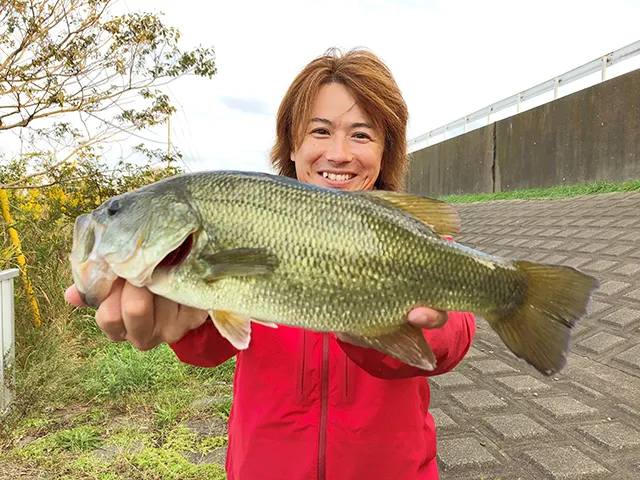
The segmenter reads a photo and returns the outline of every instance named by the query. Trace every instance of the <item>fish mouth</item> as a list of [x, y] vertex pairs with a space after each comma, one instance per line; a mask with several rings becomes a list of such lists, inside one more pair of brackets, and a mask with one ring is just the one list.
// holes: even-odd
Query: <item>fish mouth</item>
[[[181, 238], [177, 246], [171, 250], [163, 257], [159, 257], [160, 252], [150, 252], [143, 249], [144, 238], [139, 239], [132, 254], [125, 260], [113, 258], [118, 254], [99, 255], [98, 247], [106, 227], [98, 222], [86, 220], [78, 223], [77, 242], [78, 246], [73, 248], [70, 257], [74, 282], [82, 300], [91, 307], [98, 308], [111, 291], [114, 282], [120, 277], [125, 279], [132, 284], [139, 287], [146, 286], [150, 281], [155, 270], [159, 268], [166, 270], [180, 266], [192, 251], [194, 243], [194, 232], [189, 233], [185, 238]], [[86, 238], [96, 239], [89, 243]], [[82, 245], [90, 247], [83, 249]]]
[[194, 235], [192, 232], [179, 246], [167, 254], [159, 263], [156, 268], [173, 268], [181, 265], [191, 252], [194, 244]]

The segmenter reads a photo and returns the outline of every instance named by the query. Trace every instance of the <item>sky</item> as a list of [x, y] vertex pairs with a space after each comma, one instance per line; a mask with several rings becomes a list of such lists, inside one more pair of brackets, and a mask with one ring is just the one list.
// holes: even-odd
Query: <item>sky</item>
[[[126, 12], [147, 11], [162, 12], [164, 23], [177, 27], [182, 33], [181, 45], [185, 50], [198, 45], [215, 48], [218, 74], [212, 79], [185, 77], [171, 83], [168, 92], [179, 111], [171, 119], [171, 141], [182, 151], [186, 168], [192, 171], [229, 169], [269, 171], [268, 156], [274, 137], [276, 112], [283, 95], [296, 75], [307, 63], [330, 47], [350, 48], [362, 46], [376, 53], [391, 69], [409, 107], [410, 119], [407, 138], [412, 138], [558, 75], [640, 39], [640, 0], [610, 0], [606, 2], [546, 0], [531, 2], [491, 0], [482, 1], [450, 0], [296, 0], [233, 0], [204, 2], [192, 0], [120, 0], [116, 7]], [[143, 134], [154, 141], [149, 146], [166, 149], [168, 130], [165, 126]]]

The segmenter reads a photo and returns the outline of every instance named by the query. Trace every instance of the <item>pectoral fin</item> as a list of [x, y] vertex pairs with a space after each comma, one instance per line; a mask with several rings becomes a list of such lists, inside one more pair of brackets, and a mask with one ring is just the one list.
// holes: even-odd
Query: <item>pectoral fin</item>
[[460, 219], [454, 207], [447, 203], [436, 199], [403, 193], [380, 190], [365, 191], [359, 192], [359, 194], [373, 197], [396, 208], [400, 209], [414, 216], [429, 226], [440, 236], [454, 236], [460, 233]]
[[417, 327], [408, 323], [401, 326], [389, 333], [378, 336], [360, 336], [349, 333], [341, 332], [335, 334], [342, 341], [359, 346], [373, 348], [381, 352], [389, 355], [407, 364], [424, 370], [431, 371], [436, 367], [436, 359], [421, 330]]
[[199, 268], [203, 271], [205, 280], [212, 281], [227, 277], [248, 276], [264, 275], [272, 272], [278, 266], [278, 261], [277, 257], [265, 249], [238, 248], [240, 249], [225, 250], [209, 254], [203, 254], [199, 260]]
[[209, 312], [214, 324], [217, 328], [222, 336], [226, 339], [238, 350], [243, 350], [247, 348], [250, 342], [251, 328], [251, 318], [231, 312], [219, 310], [213, 310]]

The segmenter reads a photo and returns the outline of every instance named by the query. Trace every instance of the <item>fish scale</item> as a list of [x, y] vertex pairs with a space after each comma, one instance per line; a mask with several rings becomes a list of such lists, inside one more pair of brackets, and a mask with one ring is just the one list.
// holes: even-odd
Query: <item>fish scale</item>
[[[547, 375], [563, 367], [568, 353], [571, 328], [584, 314], [597, 280], [570, 267], [537, 264], [491, 256], [440, 237], [458, 221], [454, 208], [436, 200], [391, 192], [346, 192], [322, 188], [273, 175], [241, 172], [198, 172], [169, 178], [117, 197], [117, 212], [109, 214], [110, 200], [76, 224], [72, 261], [80, 283], [84, 274], [95, 291], [109, 291], [87, 272], [86, 250], [93, 250], [93, 258], [102, 258], [118, 276], [133, 279], [156, 293], [184, 304], [211, 311], [217, 327], [238, 348], [249, 347], [250, 319], [337, 334], [341, 340], [377, 349], [420, 368], [433, 369], [435, 359], [420, 330], [406, 322], [408, 311], [421, 305], [448, 311], [467, 311], [482, 314], [514, 353]], [[164, 268], [154, 266], [182, 244], [191, 233], [195, 241], [184, 262]], [[117, 252], [135, 252], [138, 259], [119, 258]], [[88, 240], [92, 235], [101, 240], [95, 246]]]

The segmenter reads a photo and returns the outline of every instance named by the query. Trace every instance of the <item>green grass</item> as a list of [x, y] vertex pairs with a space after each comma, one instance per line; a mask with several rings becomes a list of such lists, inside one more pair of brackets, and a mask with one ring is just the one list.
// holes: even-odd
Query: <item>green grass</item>
[[595, 182], [579, 185], [571, 185], [521, 190], [506, 191], [502, 192], [461, 195], [450, 195], [439, 197], [440, 199], [449, 203], [472, 203], [502, 200], [537, 200], [567, 198], [585, 195], [592, 195], [608, 193], [640, 192], [640, 181], [629, 181], [620, 183]]
[[[69, 320], [45, 325], [41, 330], [30, 330], [22, 340], [28, 349], [20, 355], [16, 373], [17, 401], [11, 414], [0, 423], [0, 477], [21, 479], [17, 472], [39, 472], [46, 479], [164, 479], [223, 480], [225, 476], [223, 465], [208, 462], [200, 463], [198, 459], [227, 444], [226, 434], [203, 438], [184, 424], [188, 421], [204, 421], [215, 418], [224, 425], [233, 398], [232, 387], [235, 358], [214, 369], [197, 368], [180, 362], [166, 344], [146, 352], [140, 352], [127, 343], [110, 343], [95, 326], [92, 316], [80, 310]], [[211, 400], [203, 406], [195, 406], [194, 401], [204, 398]]]

